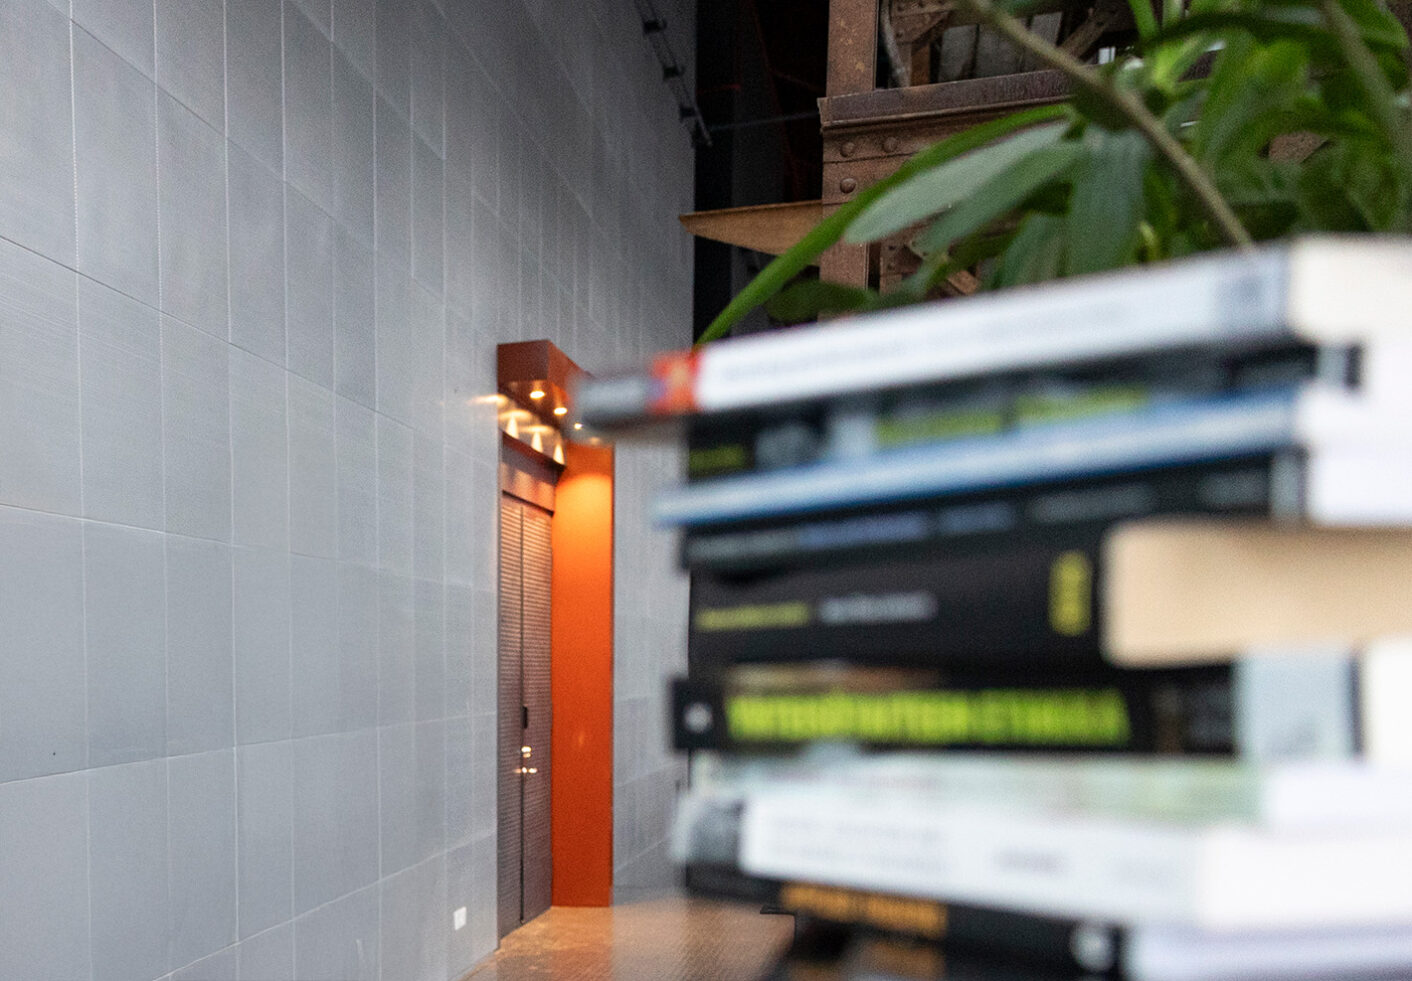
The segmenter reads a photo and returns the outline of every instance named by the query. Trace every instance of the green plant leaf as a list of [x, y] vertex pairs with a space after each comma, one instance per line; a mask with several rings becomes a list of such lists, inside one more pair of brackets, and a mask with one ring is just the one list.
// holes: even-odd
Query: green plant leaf
[[[1165, 44], [1182, 38], [1199, 35], [1228, 39], [1242, 32], [1264, 43], [1283, 38], [1303, 43], [1313, 51], [1337, 55], [1337, 42], [1326, 26], [1317, 6], [1305, 0], [1264, 0], [1249, 10], [1213, 7], [1193, 10], [1186, 16], [1170, 24], [1164, 24], [1153, 37], [1143, 39], [1141, 49], [1144, 54], [1152, 45]], [[1372, 0], [1344, 0], [1345, 10], [1351, 2], [1359, 5], [1362, 19], [1356, 18], [1365, 43], [1378, 50], [1402, 51], [1408, 47], [1407, 37], [1396, 20], [1377, 16], [1365, 9]]]
[[1146, 38], [1155, 36], [1158, 30], [1158, 24], [1153, 10], [1148, 0], [1128, 0], [1128, 4], [1133, 16], [1134, 23], [1141, 38]]
[[1068, 271], [1074, 275], [1112, 268], [1128, 261], [1137, 247], [1139, 225], [1146, 211], [1144, 188], [1145, 175], [1152, 159], [1152, 148], [1137, 132], [1115, 134], [1098, 131], [1094, 136], [1084, 166], [1077, 170], [1070, 202], [1068, 230]]
[[1059, 119], [1070, 119], [1072, 111], [1068, 105], [1060, 104], [1024, 110], [962, 131], [916, 154], [892, 175], [864, 189], [807, 233], [800, 242], [770, 262], [712, 321], [696, 343], [703, 344], [723, 337], [747, 313], [777, 293], [839, 239], [852, 220], [870, 204], [920, 171], [927, 170], [1016, 130]]
[[946, 250], [954, 241], [971, 235], [1018, 206], [1042, 188], [1066, 174], [1085, 154], [1084, 148], [1077, 142], [1064, 141], [1056, 144], [1042, 145], [992, 174], [968, 195], [955, 203], [918, 236], [919, 250], [928, 253]]
[[1274, 135], [1285, 130], [1291, 110], [1298, 102], [1308, 83], [1308, 62], [1304, 47], [1286, 40], [1262, 46], [1245, 40], [1234, 42], [1218, 59], [1210, 81], [1207, 99], [1196, 127], [1192, 144], [1194, 154], [1214, 170], [1215, 161], [1234, 153], [1252, 156], [1260, 152]]
[[1018, 231], [1018, 226], [997, 232], [987, 229], [954, 243], [948, 251], [927, 256], [919, 269], [886, 295], [890, 299], [895, 295], [925, 298], [932, 289], [955, 272], [968, 270], [1001, 254], [1009, 245]]
[[1066, 236], [1066, 222], [1065, 218], [1046, 215], [1033, 215], [1026, 219], [1009, 247], [998, 259], [992, 274], [987, 281], [987, 288], [995, 288], [1039, 282], [1057, 277], [1060, 272]]
[[1305, 6], [1287, 8], [1283, 15], [1278, 9], [1256, 13], [1228, 10], [1216, 10], [1192, 13], [1169, 26], [1165, 24], [1148, 44], [1167, 44], [1188, 37], [1201, 36], [1208, 41], [1219, 39], [1228, 40], [1245, 33], [1261, 43], [1287, 38], [1328, 55], [1336, 52], [1336, 43], [1323, 26], [1317, 12]]
[[1067, 128], [1067, 123], [1057, 123], [1022, 131], [1002, 141], [985, 146], [917, 174], [873, 203], [848, 228], [846, 235], [848, 241], [860, 243], [875, 241], [946, 210], [978, 193], [994, 174], [1041, 148], [1051, 146], [1059, 140]]
[[771, 316], [784, 323], [793, 324], [817, 319], [821, 315], [849, 312], [868, 308], [875, 304], [878, 295], [870, 289], [811, 279], [796, 283], [775, 296], [765, 305]]

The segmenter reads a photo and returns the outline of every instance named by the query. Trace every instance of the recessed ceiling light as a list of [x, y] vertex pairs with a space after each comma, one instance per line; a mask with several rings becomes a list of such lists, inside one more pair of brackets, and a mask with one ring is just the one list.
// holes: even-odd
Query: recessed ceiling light
[[557, 416], [562, 416], [567, 414], [569, 410], [566, 406], [559, 406], [554, 408], [553, 414]]
[[536, 388], [529, 393], [529, 398], [537, 400], [544, 398], [547, 392]]

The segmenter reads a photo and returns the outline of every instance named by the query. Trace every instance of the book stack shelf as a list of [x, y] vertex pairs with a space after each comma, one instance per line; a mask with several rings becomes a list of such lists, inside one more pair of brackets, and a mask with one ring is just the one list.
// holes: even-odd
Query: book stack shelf
[[693, 576], [688, 675], [671, 690], [674, 744], [693, 753], [691, 788], [678, 809], [676, 849], [691, 890], [752, 900], [797, 915], [797, 939], [774, 978], [1122, 977], [1146, 981], [1412, 977], [1412, 744], [1399, 736], [1400, 697], [1376, 668], [1412, 627], [1412, 241], [1322, 237], [735, 340], [661, 357], [645, 370], [587, 381], [575, 395], [578, 417], [599, 433], [685, 440], [688, 474], [655, 504], [658, 523], [681, 530], [681, 560]]

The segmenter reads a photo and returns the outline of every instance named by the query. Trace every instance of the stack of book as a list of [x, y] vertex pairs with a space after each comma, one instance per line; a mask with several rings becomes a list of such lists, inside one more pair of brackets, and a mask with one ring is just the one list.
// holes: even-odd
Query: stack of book
[[[1412, 747], [1366, 735], [1397, 731], [1402, 710], [1384, 685], [1368, 698], [1372, 647], [1412, 630], [1412, 317], [1412, 241], [1362, 237], [1312, 239], [730, 341], [657, 359], [649, 370], [586, 382], [575, 399], [580, 419], [602, 432], [666, 427], [687, 441], [687, 479], [656, 502], [658, 521], [682, 530], [681, 560], [692, 576], [688, 675], [671, 692], [675, 745], [698, 752], [678, 823], [678, 850], [695, 889], [755, 897], [808, 919], [909, 936], [953, 954], [1122, 974], [1137, 979], [1297, 977], [1412, 970], [1412, 773], [1396, 764]], [[818, 946], [837, 953], [869, 933], [850, 931]]]

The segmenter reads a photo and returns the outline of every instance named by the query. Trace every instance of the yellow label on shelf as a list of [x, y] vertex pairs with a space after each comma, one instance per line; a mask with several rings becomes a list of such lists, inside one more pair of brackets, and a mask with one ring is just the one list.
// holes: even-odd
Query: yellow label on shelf
[[1062, 636], [1079, 636], [1089, 631], [1092, 625], [1092, 565], [1087, 555], [1080, 551], [1067, 551], [1058, 556], [1051, 565], [1049, 599], [1049, 617], [1051, 629]]

